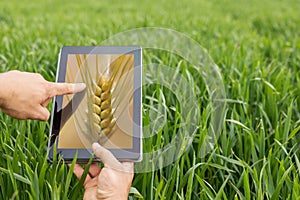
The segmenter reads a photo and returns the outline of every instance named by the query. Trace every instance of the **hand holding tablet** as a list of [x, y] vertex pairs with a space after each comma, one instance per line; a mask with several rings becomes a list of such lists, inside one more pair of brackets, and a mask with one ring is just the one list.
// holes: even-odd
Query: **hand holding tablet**
[[91, 155], [91, 144], [98, 141], [101, 145], [110, 150], [117, 159], [123, 161], [137, 161], [141, 160], [141, 60], [141, 47], [134, 47], [123, 46], [121, 47], [65, 47], [61, 50], [57, 75], [57, 82], [78, 83], [86, 83], [86, 90], [74, 95], [57, 96], [54, 101], [50, 130], [49, 153], [49, 159], [53, 160], [53, 152], [54, 148], [67, 162], [72, 160], [77, 151], [78, 153], [78, 161], [83, 162], [87, 161]]
[[[89, 168], [89, 171], [87, 175], [83, 184], [85, 191], [83, 199], [95, 199], [95, 195], [99, 199], [107, 199], [109, 195], [110, 199], [127, 199], [134, 174], [133, 166], [134, 166], [132, 162], [120, 162], [106, 149], [102, 147], [97, 143], [94, 143], [92, 146], [96, 156], [101, 159], [105, 166], [101, 169], [97, 163], [92, 163]], [[79, 164], [75, 164], [73, 171], [77, 178], [81, 179], [84, 173], [84, 168]], [[71, 167], [71, 164], [68, 165]]]

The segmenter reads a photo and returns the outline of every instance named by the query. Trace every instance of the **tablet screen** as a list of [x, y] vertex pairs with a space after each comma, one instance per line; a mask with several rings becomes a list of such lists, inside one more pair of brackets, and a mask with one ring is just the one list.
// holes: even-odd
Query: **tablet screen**
[[[124, 55], [120, 54], [69, 54], [67, 57], [67, 63], [65, 77], [65, 82], [69, 83], [84, 82], [87, 86], [87, 91], [84, 97], [78, 105], [72, 105], [73, 112], [71, 116], [66, 112], [70, 111], [62, 109], [61, 126], [57, 144], [59, 149], [71, 149], [90, 148], [93, 141], [98, 140], [105, 148], [123, 148], [132, 149], [133, 108], [132, 104], [133, 100], [134, 54], [128, 54]], [[62, 108], [66, 107], [75, 95], [64, 95], [62, 103]], [[98, 87], [100, 82], [108, 83], [109, 88]], [[101, 135], [106, 137], [106, 139], [101, 139]], [[101, 90], [96, 92], [96, 87]], [[98, 99], [102, 103], [96, 102]], [[93, 108], [90, 111], [89, 106]], [[106, 124], [102, 122], [107, 122]]]

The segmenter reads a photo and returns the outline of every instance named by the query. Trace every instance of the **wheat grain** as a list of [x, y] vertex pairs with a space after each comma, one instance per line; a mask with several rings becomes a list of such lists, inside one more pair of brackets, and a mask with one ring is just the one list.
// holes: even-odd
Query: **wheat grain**
[[116, 121], [113, 117], [111, 98], [112, 100], [111, 89], [112, 83], [110, 79], [106, 79], [101, 76], [100, 76], [99, 80], [98, 80], [96, 85], [94, 87], [94, 97], [93, 112], [94, 127], [99, 135], [100, 139], [110, 134], [115, 125]]

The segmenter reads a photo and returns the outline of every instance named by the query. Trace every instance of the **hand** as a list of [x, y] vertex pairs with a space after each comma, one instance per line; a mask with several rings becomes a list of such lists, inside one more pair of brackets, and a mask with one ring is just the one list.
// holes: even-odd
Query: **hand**
[[35, 119], [45, 121], [49, 119], [50, 114], [46, 107], [53, 97], [59, 95], [69, 94], [76, 93], [81, 91], [85, 89], [85, 84], [56, 83], [49, 82], [44, 79], [40, 74], [35, 73], [21, 72], [15, 70], [0, 74], [0, 108], [2, 108], [2, 111], [12, 117], [19, 119]]
[[[84, 199], [89, 200], [97, 199], [110, 200], [119, 200], [128, 199], [128, 196], [134, 174], [133, 169], [133, 163], [129, 162], [124, 162], [120, 163], [113, 155], [112, 153], [97, 143], [93, 143], [93, 150], [96, 156], [104, 163], [104, 167], [102, 169], [96, 164], [92, 164], [89, 169], [89, 174], [88, 174], [84, 183], [84, 187], [85, 191], [84, 195]], [[78, 164], [76, 164], [73, 172], [80, 180], [85, 170]]]

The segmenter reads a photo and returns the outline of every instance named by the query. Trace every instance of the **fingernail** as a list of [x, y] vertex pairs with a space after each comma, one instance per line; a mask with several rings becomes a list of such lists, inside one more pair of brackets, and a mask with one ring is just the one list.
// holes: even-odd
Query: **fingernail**
[[82, 91], [86, 88], [86, 84], [84, 83], [76, 83], [78, 84], [74, 84], [74, 90], [77, 91]]
[[96, 142], [92, 144], [92, 148], [95, 150], [101, 147], [99, 143]]

